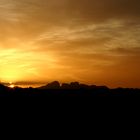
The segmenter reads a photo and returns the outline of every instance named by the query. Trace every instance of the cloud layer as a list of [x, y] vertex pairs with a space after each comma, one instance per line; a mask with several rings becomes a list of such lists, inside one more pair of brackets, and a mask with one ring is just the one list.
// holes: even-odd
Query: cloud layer
[[106, 84], [110, 86], [117, 86], [140, 87], [140, 81], [138, 77], [140, 66], [140, 45], [140, 1], [138, 0], [82, 0], [7, 0], [0, 0], [0, 72], [2, 73], [0, 77], [3, 80], [26, 80], [30, 81], [39, 79], [42, 81], [58, 80], [63, 81], [71, 81], [76, 80], [82, 82], [100, 84]]

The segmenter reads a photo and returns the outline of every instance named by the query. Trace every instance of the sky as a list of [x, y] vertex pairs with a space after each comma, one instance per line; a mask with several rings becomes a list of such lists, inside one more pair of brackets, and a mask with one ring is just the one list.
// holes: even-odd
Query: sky
[[0, 0], [0, 81], [11, 82], [47, 82], [57, 80], [61, 82], [66, 82], [77, 81], [88, 84], [106, 85], [110, 87], [140, 87], [140, 0]]

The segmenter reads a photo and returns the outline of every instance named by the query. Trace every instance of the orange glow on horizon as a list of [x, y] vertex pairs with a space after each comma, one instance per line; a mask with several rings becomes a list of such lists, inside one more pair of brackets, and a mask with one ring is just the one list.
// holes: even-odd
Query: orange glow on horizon
[[9, 84], [11, 85], [8, 87], [13, 88], [16, 86], [14, 84]]

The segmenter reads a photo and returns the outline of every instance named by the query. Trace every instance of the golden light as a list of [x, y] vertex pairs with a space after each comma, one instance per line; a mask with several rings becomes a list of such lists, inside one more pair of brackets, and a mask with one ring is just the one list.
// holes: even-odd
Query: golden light
[[[4, 81], [5, 83], [9, 83], [9, 81], [12, 81], [14, 83], [18, 81], [31, 81], [31, 80], [35, 81], [39, 79], [41, 77], [40, 81], [41, 80], [44, 80], [44, 75], [46, 74], [42, 74], [42, 72], [46, 72], [46, 70], [53, 69], [56, 67], [57, 58], [51, 53], [48, 52], [47, 54], [45, 53], [39, 53], [30, 51], [26, 51], [26, 47], [29, 46], [28, 48], [32, 48], [33, 46], [26, 44], [28, 45], [23, 46], [19, 43], [15, 43], [15, 46], [19, 46], [19, 48], [22, 48], [22, 46], [25, 50], [21, 50], [17, 48], [13, 49], [3, 50], [0, 54], [0, 58], [3, 58], [1, 59], [0, 60], [0, 80]], [[13, 46], [12, 44], [11, 46]], [[10, 83], [9, 85], [11, 85]], [[51, 71], [50, 72], [51, 74]]]
[[8, 87], [12, 88], [16, 87], [12, 84]]
[[[20, 76], [18, 70], [14, 69], [16, 70], [11, 70], [9, 66], [7, 70], [6, 68], [5, 72], [4, 70], [0, 73], [2, 73], [1, 79], [6, 82], [12, 81], [15, 82]], [[12, 85], [12, 83], [8, 83], [11, 85]]]

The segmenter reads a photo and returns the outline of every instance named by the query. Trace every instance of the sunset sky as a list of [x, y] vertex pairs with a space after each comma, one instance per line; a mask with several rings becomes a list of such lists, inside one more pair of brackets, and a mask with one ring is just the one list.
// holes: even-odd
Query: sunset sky
[[0, 81], [9, 82], [44, 82], [44, 83], [56, 80], [63, 82], [80, 81], [78, 82], [89, 84], [106, 85], [110, 87], [140, 87], [140, 0], [0, 0]]

